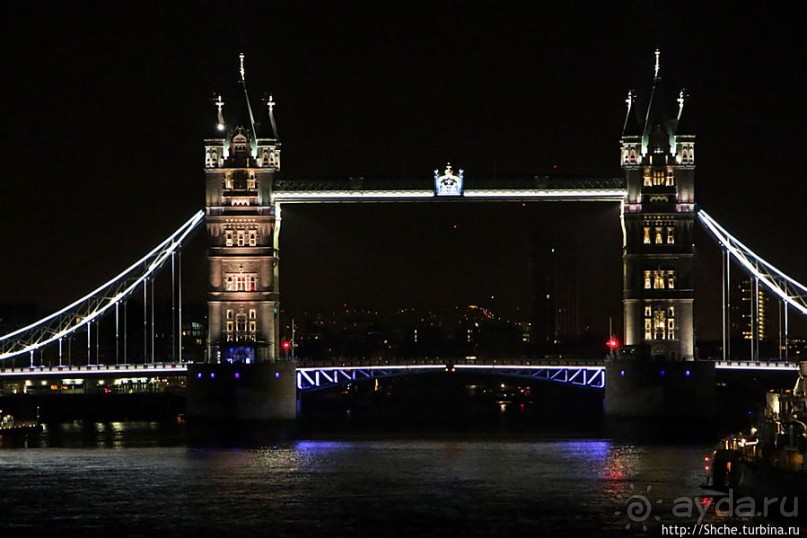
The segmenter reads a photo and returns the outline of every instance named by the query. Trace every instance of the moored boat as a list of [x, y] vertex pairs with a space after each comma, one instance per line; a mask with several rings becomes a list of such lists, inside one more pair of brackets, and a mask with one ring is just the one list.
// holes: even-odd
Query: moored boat
[[6, 414], [4, 416], [0, 410], [0, 436], [9, 434], [29, 432], [39, 431], [42, 428], [38, 421], [17, 421], [12, 415]]
[[776, 392], [772, 391], [767, 394], [765, 411], [757, 425], [746, 434], [738, 434], [726, 437], [714, 452], [707, 468], [707, 487], [723, 492], [734, 491], [735, 495], [749, 496], [757, 499], [807, 496], [807, 467], [804, 460], [807, 455], [807, 362], [800, 362], [799, 375], [793, 390]]

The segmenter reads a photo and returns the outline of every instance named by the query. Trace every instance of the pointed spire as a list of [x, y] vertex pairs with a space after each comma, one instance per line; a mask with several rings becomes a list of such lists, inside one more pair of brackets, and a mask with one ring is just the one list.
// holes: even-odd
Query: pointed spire
[[245, 57], [244, 53], [240, 53], [239, 56], [240, 64], [240, 68], [239, 70], [241, 78], [241, 84], [243, 87], [247, 110], [249, 118], [251, 132], [250, 136], [254, 139], [257, 135], [255, 125], [254, 117], [251, 105], [246, 86], [245, 79], [244, 59]]
[[659, 76], [660, 64], [660, 50], [656, 48], [655, 53], [655, 61], [654, 74], [654, 78], [658, 78]]
[[654, 77], [644, 121], [644, 126], [642, 140], [642, 154], [647, 155], [650, 134], [658, 123], [662, 122], [665, 115], [664, 110], [663, 95], [656, 95], [661, 93], [661, 77], [659, 76], [660, 66], [660, 49], [655, 49], [655, 56]]
[[642, 134], [641, 126], [639, 125], [635, 108], [636, 102], [636, 96], [633, 90], [629, 90], [625, 102], [627, 106], [626, 114], [623, 126], [622, 136], [633, 136]]
[[685, 90], [681, 89], [678, 96], [677, 101], [679, 107], [676, 120], [680, 121], [682, 113], [684, 107], [685, 97]]
[[278, 133], [274, 116], [273, 111], [274, 107], [276, 103], [273, 98], [273, 97], [270, 93], [264, 101], [268, 109], [268, 113], [272, 129], [273, 134], [275, 139], [279, 139]]
[[220, 93], [214, 103], [217, 108], [217, 121], [218, 119], [217, 128], [220, 131], [224, 131], [225, 127], [223, 115], [223, 107], [225, 103], [222, 99]]

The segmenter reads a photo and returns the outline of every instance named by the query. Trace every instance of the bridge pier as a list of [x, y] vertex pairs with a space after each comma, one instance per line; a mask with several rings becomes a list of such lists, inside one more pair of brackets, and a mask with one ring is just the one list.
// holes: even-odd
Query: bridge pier
[[291, 423], [297, 419], [297, 397], [295, 364], [288, 362], [265, 362], [252, 364], [194, 364], [188, 366], [187, 391], [187, 406], [186, 415], [190, 423]]
[[606, 377], [604, 405], [606, 417], [612, 419], [661, 419], [700, 422], [713, 420], [716, 414], [715, 363], [708, 361], [688, 361], [646, 360], [631, 358], [617, 359], [606, 361]]

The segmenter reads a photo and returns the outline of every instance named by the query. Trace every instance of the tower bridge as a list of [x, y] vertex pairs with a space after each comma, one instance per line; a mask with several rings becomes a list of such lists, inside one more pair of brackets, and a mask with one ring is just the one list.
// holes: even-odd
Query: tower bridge
[[[629, 91], [619, 154], [624, 177], [569, 178], [541, 177], [502, 178], [478, 176], [448, 164], [417, 177], [400, 179], [356, 178], [329, 180], [290, 179], [281, 176], [281, 145], [271, 96], [259, 104], [249, 99], [242, 54], [236, 90], [215, 100], [216, 117], [204, 142], [205, 209], [116, 278], [49, 317], [0, 337], [0, 363], [27, 356], [29, 367], [0, 369], [0, 379], [61, 376], [187, 375], [189, 415], [203, 419], [292, 419], [296, 416], [295, 393], [353, 380], [436, 369], [480, 370], [606, 389], [606, 407], [612, 414], [667, 413], [689, 416], [709, 406], [715, 369], [796, 370], [790, 363], [733, 362], [727, 344], [728, 311], [723, 310], [723, 361], [695, 361], [694, 323], [693, 236], [696, 221], [703, 225], [725, 253], [723, 275], [733, 263], [778, 297], [789, 308], [807, 316], [806, 288], [755, 254], [695, 205], [695, 135], [689, 126], [683, 89], [673, 94], [661, 78], [658, 52], [646, 100]], [[587, 201], [619, 204], [622, 231], [624, 351], [611, 360], [590, 364], [556, 364], [519, 360], [489, 363], [458, 361], [440, 363], [305, 365], [288, 361], [279, 350], [280, 273], [279, 246], [283, 203], [452, 203], [487, 201]], [[181, 245], [205, 221], [208, 250], [208, 337], [206, 359], [201, 363], [183, 363], [180, 328], [182, 324]], [[160, 363], [155, 355], [153, 294], [155, 274], [170, 263], [172, 276], [172, 354], [170, 363]], [[128, 298], [143, 291], [143, 364], [133, 364], [126, 356], [126, 323], [120, 324]], [[114, 314], [116, 366], [100, 364], [97, 337], [100, 318]], [[87, 366], [64, 366], [64, 340], [84, 329], [87, 333]], [[58, 354], [45, 364], [44, 351], [58, 346]], [[92, 330], [96, 330], [96, 364], [92, 364]], [[152, 295], [149, 336], [149, 288]]]

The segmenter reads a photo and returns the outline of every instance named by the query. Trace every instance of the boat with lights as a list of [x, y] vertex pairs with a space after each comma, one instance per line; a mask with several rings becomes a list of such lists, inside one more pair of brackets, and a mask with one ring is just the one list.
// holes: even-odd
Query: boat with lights
[[807, 455], [807, 362], [800, 362], [799, 376], [793, 389], [785, 391], [772, 391], [767, 394], [764, 414], [755, 426], [747, 433], [733, 435], [723, 439], [711, 457], [707, 459], [707, 487], [722, 492], [734, 491], [735, 495], [750, 496], [756, 499], [807, 496], [807, 467], [804, 460]]
[[12, 415], [8, 414], [3, 415], [1, 410], [0, 413], [0, 436], [18, 433], [33, 432], [41, 430], [41, 424], [37, 421], [17, 421]]

